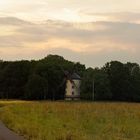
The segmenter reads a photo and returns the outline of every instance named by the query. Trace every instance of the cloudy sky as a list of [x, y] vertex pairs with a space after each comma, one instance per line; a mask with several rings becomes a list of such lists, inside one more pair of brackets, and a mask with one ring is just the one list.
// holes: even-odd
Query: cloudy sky
[[40, 59], [44, 57], [48, 54], [56, 54], [64, 56], [67, 59], [74, 61], [78, 61], [92, 67], [104, 65], [107, 62], [113, 60], [118, 60], [124, 62], [130, 61], [140, 63], [140, 0], [71, 0], [23, 0], [25, 1], [17, 0], [0, 0], [0, 59], [7, 60], [35, 59]]

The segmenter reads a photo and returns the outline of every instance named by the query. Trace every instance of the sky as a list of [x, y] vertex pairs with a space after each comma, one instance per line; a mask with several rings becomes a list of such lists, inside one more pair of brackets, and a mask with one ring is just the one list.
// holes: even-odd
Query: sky
[[116, 60], [120, 61], [124, 63], [129, 62], [136, 62], [140, 64], [140, 0], [69, 0], [26, 0], [22, 1], [16, 0], [0, 0], [0, 59], [5, 60], [40, 59], [50, 54], [56, 54], [60, 55], [69, 60], [74, 61], [78, 61], [84, 64], [88, 67], [98, 67], [102, 66], [107, 62], [111, 61]]

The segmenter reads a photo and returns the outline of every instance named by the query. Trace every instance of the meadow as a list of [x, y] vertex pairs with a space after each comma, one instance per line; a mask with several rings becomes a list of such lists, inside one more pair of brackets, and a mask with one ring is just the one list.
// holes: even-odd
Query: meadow
[[43, 102], [9, 101], [0, 101], [0, 118], [6, 125], [9, 128], [23, 136], [28, 140], [140, 140], [140, 103], [115, 103], [93, 102], [95, 103], [89, 102]]

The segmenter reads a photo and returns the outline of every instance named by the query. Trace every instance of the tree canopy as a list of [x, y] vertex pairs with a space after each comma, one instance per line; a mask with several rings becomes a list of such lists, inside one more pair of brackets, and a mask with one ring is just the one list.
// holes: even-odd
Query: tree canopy
[[[66, 60], [61, 56], [55, 55], [49, 55], [41, 60], [23, 61], [8, 62], [6, 61], [0, 61], [0, 99], [16, 99], [39, 100], [47, 100], [45, 99], [53, 100], [57, 100], [64, 99], [65, 89], [64, 75], [64, 71], [75, 72], [82, 77], [81, 92], [81, 99], [86, 100], [93, 100], [93, 91], [94, 93], [94, 99], [97, 100], [120, 101], [133, 101], [140, 102], [140, 68], [137, 63], [133, 63], [127, 62], [129, 63], [124, 64], [118, 61], [107, 62], [103, 67], [99, 68], [87, 68], [82, 64], [78, 62], [73, 62]], [[93, 89], [93, 84], [94, 86], [94, 92]]]

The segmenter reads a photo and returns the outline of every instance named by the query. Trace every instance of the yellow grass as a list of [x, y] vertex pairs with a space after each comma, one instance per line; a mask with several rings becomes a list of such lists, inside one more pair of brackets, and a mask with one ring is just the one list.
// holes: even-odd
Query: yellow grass
[[136, 103], [105, 103], [71, 102], [33, 102], [13, 101], [7, 102], [9, 101], [0, 101], [0, 105], [7, 105], [0, 109], [0, 119], [10, 128], [16, 132], [25, 136], [27, 140], [140, 140], [140, 104]]

